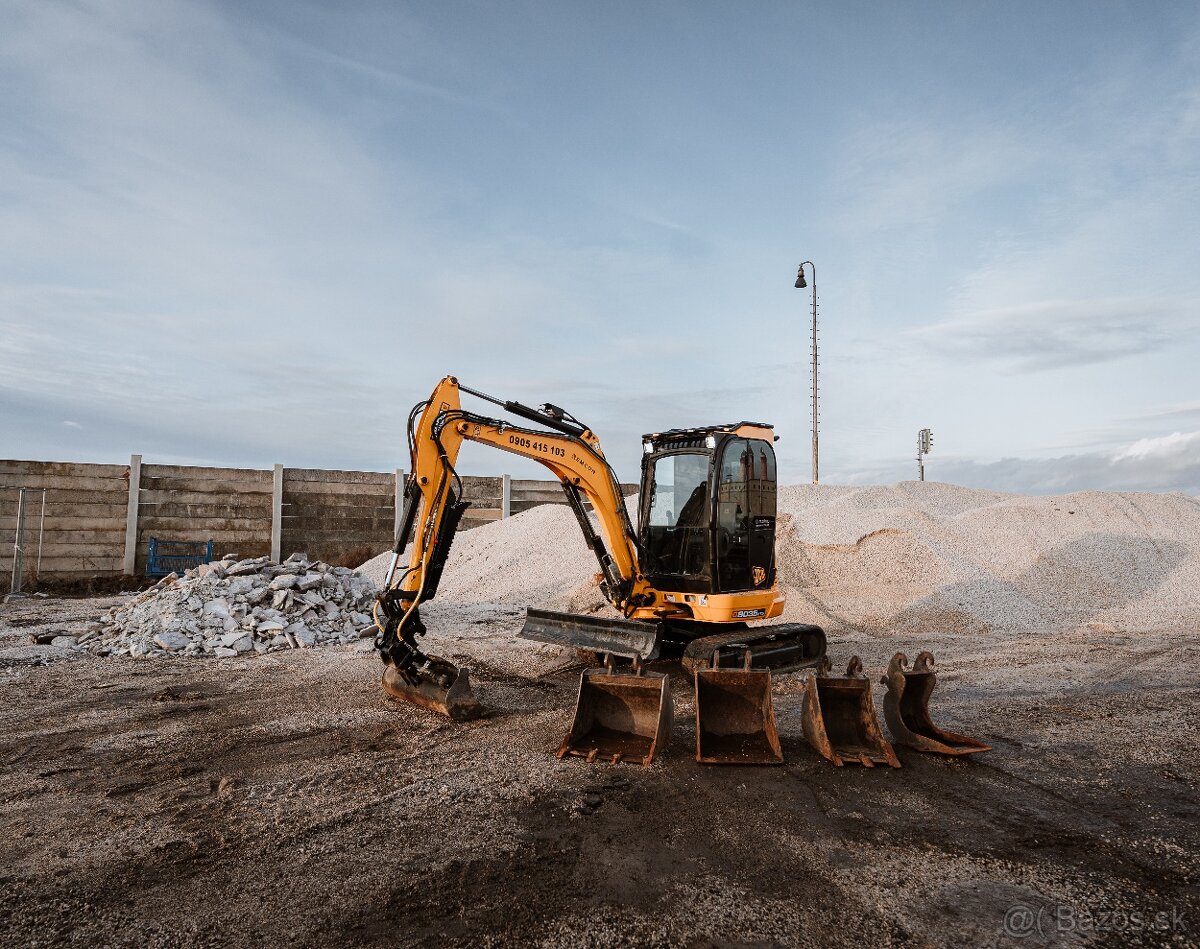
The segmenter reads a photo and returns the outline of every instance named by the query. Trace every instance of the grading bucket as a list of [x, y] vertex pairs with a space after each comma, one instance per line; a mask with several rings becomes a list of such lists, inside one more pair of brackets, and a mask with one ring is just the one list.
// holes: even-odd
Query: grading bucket
[[604, 668], [587, 670], [582, 673], [578, 699], [572, 723], [557, 754], [560, 759], [568, 755], [583, 757], [590, 762], [599, 759], [612, 762], [629, 761], [648, 766], [668, 741], [673, 714], [669, 678], [664, 674], [644, 672], [635, 660], [633, 673], [617, 673], [610, 654]]
[[778, 735], [772, 701], [770, 670], [751, 670], [751, 653], [747, 649], [743, 669], [720, 668], [720, 656], [714, 655], [711, 669], [695, 669], [696, 761], [707, 764], [775, 765], [783, 763], [783, 755]]
[[828, 659], [820, 672], [806, 674], [804, 681], [804, 699], [802, 713], [802, 724], [805, 737], [818, 752], [838, 766], [849, 763], [872, 767], [876, 764], [885, 764], [899, 769], [900, 764], [892, 747], [882, 735], [873, 704], [870, 680], [863, 674], [860, 658], [855, 656], [850, 659], [845, 677], [830, 676]]
[[385, 693], [393, 698], [423, 707], [458, 721], [476, 718], [483, 714], [483, 708], [474, 696], [470, 683], [469, 670], [465, 668], [457, 668], [450, 663], [430, 656], [431, 669], [414, 675], [415, 681], [409, 681], [392, 665], [388, 665], [382, 677], [382, 683]]
[[884, 715], [895, 743], [925, 752], [955, 756], [965, 755], [991, 750], [989, 746], [977, 740], [940, 729], [932, 723], [928, 706], [929, 699], [936, 685], [936, 673], [933, 667], [934, 659], [930, 651], [922, 651], [918, 655], [911, 671], [907, 670], [908, 660], [904, 653], [896, 653], [889, 664], [888, 669], [881, 682], [889, 688], [884, 698]]

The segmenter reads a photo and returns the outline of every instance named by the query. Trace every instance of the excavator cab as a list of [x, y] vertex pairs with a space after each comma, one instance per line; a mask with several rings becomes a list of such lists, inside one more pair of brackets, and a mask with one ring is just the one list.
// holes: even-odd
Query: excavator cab
[[[644, 436], [639, 533], [643, 571], [655, 589], [673, 592], [665, 597], [670, 602], [681, 594], [684, 603], [697, 603], [708, 595], [771, 589], [775, 582], [776, 462], [770, 425], [744, 422], [734, 425], [668, 431]], [[755, 615], [766, 616], [766, 608]]]

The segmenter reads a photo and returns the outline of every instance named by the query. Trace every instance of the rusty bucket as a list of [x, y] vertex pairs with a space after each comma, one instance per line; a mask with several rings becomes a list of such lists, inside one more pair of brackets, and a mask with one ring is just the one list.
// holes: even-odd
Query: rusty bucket
[[470, 682], [469, 669], [458, 668], [447, 662], [430, 656], [430, 670], [414, 673], [410, 682], [394, 665], [388, 665], [382, 677], [382, 687], [389, 697], [428, 709], [456, 721], [462, 721], [480, 717], [484, 710], [474, 695]]
[[874, 708], [870, 681], [863, 673], [860, 658], [855, 656], [850, 659], [845, 677], [830, 676], [828, 659], [820, 671], [805, 675], [802, 724], [805, 737], [818, 752], [838, 766], [849, 763], [872, 767], [878, 764], [899, 768], [900, 764], [890, 743], [883, 737]]
[[711, 668], [695, 669], [696, 761], [707, 764], [782, 765], [783, 758], [772, 701], [770, 670], [751, 670], [752, 655], [747, 649], [743, 669], [719, 668], [719, 656], [714, 655]]
[[917, 657], [911, 670], [907, 670], [908, 660], [904, 653], [896, 653], [889, 664], [887, 671], [881, 682], [889, 688], [884, 698], [884, 714], [893, 739], [896, 743], [921, 751], [945, 755], [958, 756], [992, 750], [989, 746], [977, 740], [940, 729], [932, 723], [928, 706], [929, 699], [936, 685], [936, 673], [933, 667], [934, 659], [930, 651], [922, 651]]
[[635, 762], [648, 766], [668, 741], [673, 714], [669, 678], [664, 674], [644, 672], [635, 659], [633, 674], [616, 672], [611, 655], [605, 657], [605, 668], [584, 671], [581, 677], [579, 693], [572, 724], [557, 753], [559, 759], [569, 755], [584, 757], [590, 762], [599, 759], [616, 763], [622, 761]]

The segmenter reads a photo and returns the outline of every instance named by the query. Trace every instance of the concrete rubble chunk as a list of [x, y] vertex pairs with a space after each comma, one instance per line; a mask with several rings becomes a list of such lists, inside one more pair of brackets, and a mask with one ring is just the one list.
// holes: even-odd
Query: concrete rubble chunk
[[156, 635], [153, 640], [160, 648], [172, 652], [176, 652], [186, 648], [191, 645], [191, 639], [181, 633], [170, 630], [166, 630]]
[[211, 614], [224, 619], [230, 615], [228, 603], [223, 599], [218, 598], [209, 600], [203, 604], [202, 612], [206, 614]]
[[227, 576], [240, 576], [259, 572], [262, 567], [269, 562], [269, 558], [265, 557], [261, 557], [238, 561], [226, 570]]

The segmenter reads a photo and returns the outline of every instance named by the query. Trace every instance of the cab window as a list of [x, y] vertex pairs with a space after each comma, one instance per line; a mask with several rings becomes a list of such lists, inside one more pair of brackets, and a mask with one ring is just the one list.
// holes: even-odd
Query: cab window
[[646, 516], [643, 542], [647, 572], [653, 575], [682, 577], [707, 575], [709, 571], [708, 542], [708, 502], [709, 456], [705, 453], [679, 453], [658, 457], [653, 463], [651, 489]]

